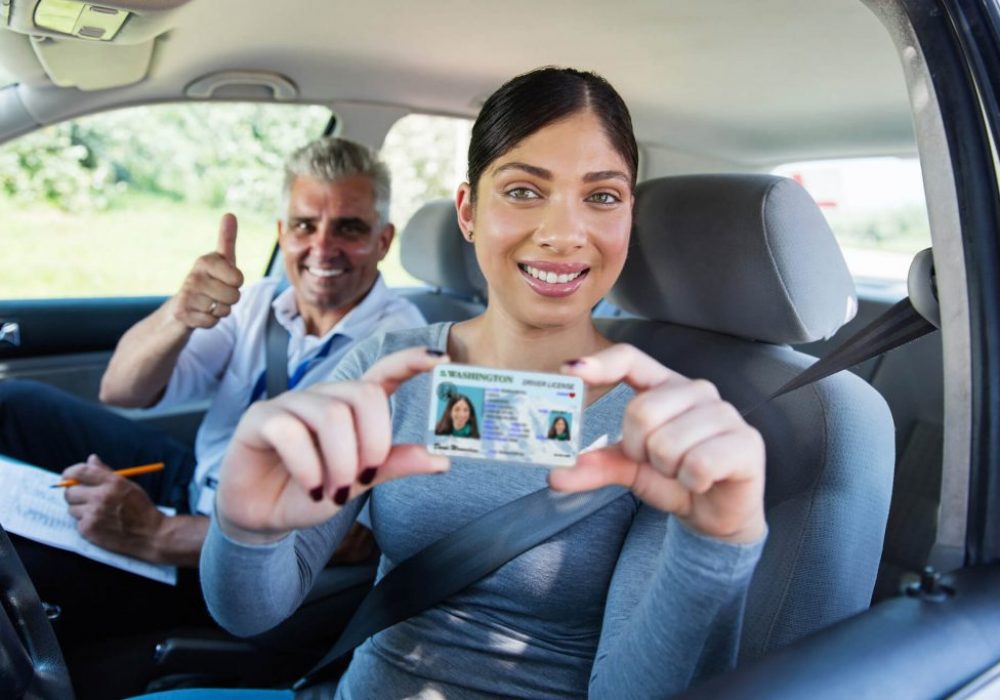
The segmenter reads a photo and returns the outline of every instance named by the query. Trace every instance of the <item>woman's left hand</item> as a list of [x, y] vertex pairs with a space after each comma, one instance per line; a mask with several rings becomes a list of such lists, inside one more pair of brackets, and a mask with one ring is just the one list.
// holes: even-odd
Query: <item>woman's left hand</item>
[[590, 386], [609, 386], [624, 380], [638, 392], [624, 412], [621, 443], [580, 455], [574, 468], [552, 470], [549, 479], [551, 487], [561, 491], [586, 491], [612, 484], [625, 485], [647, 504], [674, 514], [697, 532], [723, 540], [740, 543], [756, 542], [766, 530], [763, 508], [765, 450], [762, 436], [747, 424], [732, 405], [722, 400], [713, 384], [705, 380], [691, 380], [667, 368], [631, 345], [619, 344], [564, 367], [564, 373], [581, 377]]

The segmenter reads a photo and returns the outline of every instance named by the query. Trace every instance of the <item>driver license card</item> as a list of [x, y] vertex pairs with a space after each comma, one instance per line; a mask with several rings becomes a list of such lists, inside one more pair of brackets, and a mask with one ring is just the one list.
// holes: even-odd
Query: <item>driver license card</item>
[[584, 384], [580, 378], [558, 374], [504, 370], [457, 364], [437, 365], [433, 371], [426, 440], [429, 452], [455, 457], [524, 462], [542, 466], [573, 466], [579, 450]]

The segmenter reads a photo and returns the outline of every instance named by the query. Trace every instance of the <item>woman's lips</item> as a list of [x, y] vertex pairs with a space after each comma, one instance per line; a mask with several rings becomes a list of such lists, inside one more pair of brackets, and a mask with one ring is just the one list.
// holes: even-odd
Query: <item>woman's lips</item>
[[530, 287], [541, 295], [549, 297], [563, 297], [574, 293], [583, 283], [589, 272], [589, 267], [581, 263], [531, 263], [518, 263], [519, 271]]

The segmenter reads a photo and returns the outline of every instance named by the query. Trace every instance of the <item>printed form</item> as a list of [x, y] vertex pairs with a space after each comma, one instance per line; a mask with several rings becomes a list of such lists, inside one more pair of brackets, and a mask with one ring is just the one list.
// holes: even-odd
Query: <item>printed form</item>
[[[0, 524], [7, 531], [44, 544], [70, 551], [129, 572], [172, 585], [177, 584], [177, 568], [172, 566], [154, 564], [106, 550], [84, 539], [76, 529], [76, 520], [69, 514], [62, 490], [51, 488], [60, 478], [58, 474], [0, 455], [0, 495]], [[173, 516], [173, 510], [161, 507], [161, 511]]]

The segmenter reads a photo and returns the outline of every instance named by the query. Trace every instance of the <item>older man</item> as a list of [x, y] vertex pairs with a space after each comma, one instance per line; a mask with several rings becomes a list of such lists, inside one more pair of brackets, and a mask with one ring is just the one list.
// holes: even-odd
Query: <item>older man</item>
[[[388, 291], [377, 270], [395, 235], [388, 218], [390, 183], [387, 168], [365, 147], [338, 138], [317, 140], [294, 153], [287, 163], [284, 191], [285, 219], [278, 222], [278, 238], [289, 286], [281, 292], [278, 281], [269, 278], [240, 291], [244, 279], [235, 259], [236, 218], [228, 213], [222, 219], [215, 251], [199, 257], [176, 295], [122, 336], [101, 383], [101, 401], [118, 406], [163, 409], [194, 400], [212, 400], [191, 451], [165, 435], [138, 426], [110, 412], [35, 383], [15, 381], [0, 382], [0, 452], [55, 470], [91, 455], [62, 473], [80, 483], [65, 490], [69, 510], [84, 537], [105, 548], [152, 562], [196, 567], [212, 509], [217, 471], [241, 413], [267, 392], [265, 337], [270, 313], [288, 335], [287, 389], [302, 388], [323, 379], [355, 341], [385, 331], [423, 324], [417, 308]], [[71, 646], [97, 627], [106, 633], [180, 622], [201, 606], [195, 578], [184, 570], [177, 590], [19, 538], [16, 544], [44, 600], [64, 606], [63, 641]], [[168, 465], [165, 471], [128, 480], [112, 472], [116, 468], [161, 461]], [[165, 515], [157, 506], [175, 507], [177, 515]]]

